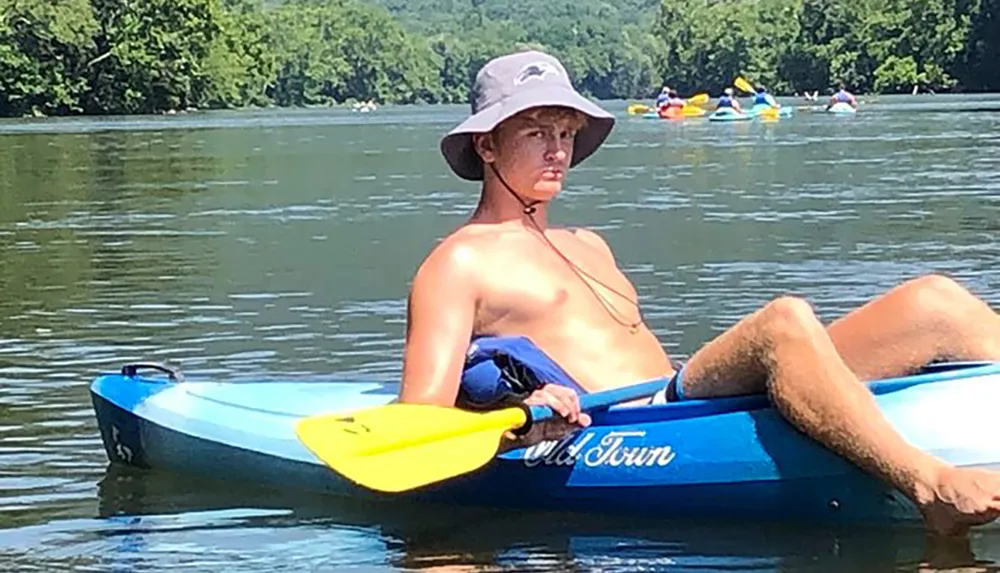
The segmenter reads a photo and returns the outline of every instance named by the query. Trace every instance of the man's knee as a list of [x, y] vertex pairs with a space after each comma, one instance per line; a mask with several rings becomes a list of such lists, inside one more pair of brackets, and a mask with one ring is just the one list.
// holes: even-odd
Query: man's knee
[[935, 274], [930, 274], [909, 281], [903, 285], [902, 292], [907, 298], [908, 305], [916, 312], [927, 312], [941, 316], [959, 315], [970, 309], [976, 309], [980, 307], [976, 298], [962, 285], [950, 278]]
[[972, 295], [966, 288], [951, 278], [937, 274], [928, 274], [911, 280], [904, 284], [919, 296], [933, 300], [952, 300], [956, 298], [964, 298]]
[[772, 344], [782, 341], [809, 339], [823, 333], [823, 327], [810, 304], [802, 298], [791, 296], [782, 296], [773, 300], [764, 307], [761, 313], [761, 326], [764, 339]]

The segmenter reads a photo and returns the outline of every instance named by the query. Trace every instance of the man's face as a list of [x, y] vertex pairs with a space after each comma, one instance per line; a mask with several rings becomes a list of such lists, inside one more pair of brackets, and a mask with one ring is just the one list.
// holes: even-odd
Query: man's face
[[524, 111], [502, 122], [492, 133], [477, 137], [476, 147], [485, 162], [492, 163], [515, 192], [531, 201], [549, 201], [560, 192], [573, 155], [574, 140], [577, 133], [584, 125], [585, 116], [575, 110], [559, 107], [540, 107]]

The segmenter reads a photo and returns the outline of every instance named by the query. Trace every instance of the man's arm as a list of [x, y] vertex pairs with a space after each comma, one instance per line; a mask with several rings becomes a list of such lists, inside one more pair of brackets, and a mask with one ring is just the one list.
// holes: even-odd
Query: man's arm
[[475, 275], [472, 271], [476, 255], [467, 247], [446, 243], [436, 248], [420, 267], [414, 278], [409, 297], [402, 383], [399, 397], [401, 402], [454, 406], [467, 349], [472, 335], [478, 296]]
[[[417, 272], [409, 295], [407, 327], [402, 381], [399, 402], [449, 406], [455, 405], [467, 351], [473, 332], [476, 308], [480, 297], [480, 284], [477, 279], [477, 255], [470, 248], [445, 242], [432, 252]], [[581, 412], [578, 395], [571, 389], [553, 384], [546, 384], [526, 399], [525, 404], [549, 406], [565, 420], [554, 420], [538, 425], [533, 437], [564, 435], [568, 429], [590, 425], [590, 416]], [[600, 237], [592, 234], [594, 239], [610, 254], [610, 250]], [[522, 446], [528, 444], [525, 437], [511, 442]]]

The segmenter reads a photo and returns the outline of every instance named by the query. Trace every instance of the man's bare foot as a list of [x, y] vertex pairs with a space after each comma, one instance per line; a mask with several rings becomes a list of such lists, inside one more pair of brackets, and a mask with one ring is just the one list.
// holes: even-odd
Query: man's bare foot
[[970, 527], [988, 523], [1000, 517], [1000, 473], [980, 469], [960, 468], [945, 466], [939, 472], [937, 482], [925, 499], [918, 499], [928, 530], [939, 535], [954, 536], [965, 535]]

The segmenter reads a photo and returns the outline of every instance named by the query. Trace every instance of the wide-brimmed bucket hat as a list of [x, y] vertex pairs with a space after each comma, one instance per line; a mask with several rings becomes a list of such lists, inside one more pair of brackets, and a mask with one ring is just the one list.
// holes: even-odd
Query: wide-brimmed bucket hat
[[576, 135], [570, 167], [577, 165], [596, 151], [612, 130], [615, 121], [612, 115], [578, 93], [574, 88], [563, 65], [554, 57], [539, 51], [526, 51], [495, 58], [484, 65], [477, 75], [472, 94], [472, 115], [444, 137], [440, 143], [441, 150], [450, 167], [458, 176], [468, 180], [482, 180], [484, 175], [483, 161], [472, 145], [472, 134], [490, 132], [503, 121], [527, 109], [544, 106], [560, 106], [574, 109], [588, 116], [587, 124]]

